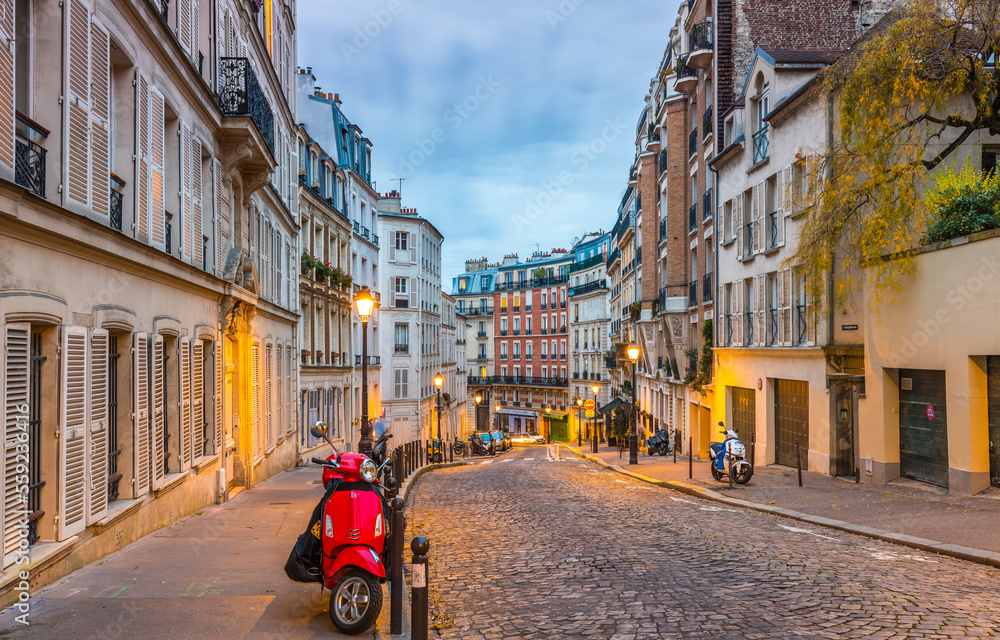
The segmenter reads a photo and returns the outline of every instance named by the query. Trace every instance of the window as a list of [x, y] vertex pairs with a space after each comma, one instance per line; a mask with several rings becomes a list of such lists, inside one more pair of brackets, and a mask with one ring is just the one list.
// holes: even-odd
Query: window
[[[408, 250], [408, 233], [404, 232], [396, 231], [395, 234], [395, 248], [398, 250]], [[465, 278], [460, 281], [465, 283]], [[464, 290], [464, 283], [461, 289]]]
[[408, 369], [404, 368], [396, 368], [394, 371], [394, 399], [406, 399], [408, 396]]
[[408, 354], [408, 324], [396, 324], [394, 328], [394, 352], [401, 354]]

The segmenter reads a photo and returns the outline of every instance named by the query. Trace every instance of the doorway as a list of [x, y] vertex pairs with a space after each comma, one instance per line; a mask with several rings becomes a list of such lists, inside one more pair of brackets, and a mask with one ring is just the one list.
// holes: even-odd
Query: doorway
[[775, 403], [776, 463], [782, 465], [795, 466], [801, 458], [802, 467], [808, 469], [809, 433], [808, 382], [777, 379], [774, 381]]
[[1000, 356], [992, 356], [987, 358], [988, 417], [989, 456], [990, 464], [990, 478], [992, 486], [1000, 487]]
[[945, 372], [940, 370], [900, 370], [899, 414], [900, 426], [900, 475], [946, 488], [949, 483], [949, 471], [947, 434], [946, 379]]

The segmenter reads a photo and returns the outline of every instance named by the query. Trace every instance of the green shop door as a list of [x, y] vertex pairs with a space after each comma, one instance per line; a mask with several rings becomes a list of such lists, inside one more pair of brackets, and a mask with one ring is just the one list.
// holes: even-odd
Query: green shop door
[[987, 357], [988, 395], [988, 408], [990, 475], [992, 486], [1000, 487], [1000, 356]]
[[809, 433], [808, 382], [776, 379], [774, 383], [775, 397], [776, 463], [782, 465], [797, 466], [796, 440], [800, 451], [802, 468], [808, 470]]
[[946, 399], [946, 379], [944, 371], [930, 370], [908, 370], [900, 369], [899, 408], [900, 432], [900, 476], [947, 488], [949, 479]]
[[[748, 448], [750, 446], [751, 438], [755, 431], [756, 414], [755, 393], [754, 389], [735, 387], [730, 387], [732, 404], [731, 411], [732, 419], [728, 428], [733, 429]], [[721, 438], [721, 433], [715, 436]]]

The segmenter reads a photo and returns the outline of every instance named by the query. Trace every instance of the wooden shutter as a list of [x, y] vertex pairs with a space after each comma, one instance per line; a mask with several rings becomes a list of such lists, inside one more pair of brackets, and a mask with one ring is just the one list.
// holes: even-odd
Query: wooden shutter
[[226, 239], [226, 230], [230, 228], [227, 203], [224, 197], [223, 188], [224, 190], [221, 161], [213, 157], [212, 166], [214, 185], [214, 209], [215, 231], [215, 246], [217, 275], [221, 277], [223, 272], [227, 244]]
[[65, 130], [66, 157], [64, 178], [66, 205], [80, 212], [87, 212], [90, 202], [90, 22], [88, 9], [81, 0], [68, 0], [65, 41], [67, 48]]
[[149, 214], [151, 222], [151, 243], [155, 248], [165, 249], [164, 166], [164, 99], [161, 93], [155, 88], [150, 88], [149, 95], [149, 123], [150, 127], [149, 138]]
[[782, 342], [786, 345], [792, 345], [792, 273], [791, 269], [784, 269], [779, 272], [778, 276], [782, 283], [782, 288], [783, 296], [781, 300], [781, 316], [784, 322], [783, 330], [781, 334], [782, 338]]
[[204, 254], [205, 246], [203, 240], [204, 235], [203, 222], [202, 158], [202, 146], [199, 140], [192, 138], [190, 163], [191, 167], [191, 197], [192, 249], [192, 260], [195, 267], [202, 268], [205, 258]]
[[258, 344], [253, 344], [251, 352], [251, 362], [252, 392], [251, 396], [252, 408], [252, 429], [253, 451], [255, 460], [261, 456], [263, 452], [260, 421], [260, 357]]
[[743, 258], [744, 225], [743, 214], [743, 206], [744, 196], [741, 192], [734, 200], [733, 207], [733, 213], [735, 230], [737, 259]]
[[[284, 401], [283, 354], [283, 347], [277, 346], [275, 350], [275, 419], [276, 421], [275, 434], [280, 437], [285, 433], [282, 427], [285, 418]], [[329, 352], [325, 355], [329, 356]]]
[[758, 183], [752, 187], [752, 195], [751, 220], [753, 224], [752, 233], [752, 254], [758, 253], [762, 248], [762, 213], [761, 209], [762, 199], [763, 183]]
[[89, 380], [90, 388], [89, 399], [90, 403], [89, 418], [88, 510], [87, 525], [92, 524], [101, 520], [107, 515], [108, 505], [108, 429], [109, 425], [108, 406], [108, 396], [109, 372], [108, 363], [109, 339], [108, 332], [103, 329], [93, 329], [90, 334], [90, 365]]
[[220, 0], [216, 0], [215, 4], [216, 8], [216, 19], [214, 35], [216, 48], [215, 72], [217, 75], [216, 80], [216, 84], [220, 93], [223, 91], [224, 87], [223, 77], [221, 71], [221, 62], [222, 58], [226, 57], [226, 50], [225, 46], [228, 29], [228, 15], [225, 10], [225, 3]]
[[86, 525], [86, 500], [88, 403], [88, 357], [87, 332], [86, 328], [70, 326], [63, 329], [62, 350], [61, 403], [59, 477], [59, 494], [60, 516], [57, 539], [64, 540], [83, 531]]
[[781, 195], [784, 191], [784, 171], [778, 171], [776, 177], [775, 200], [775, 208], [776, 212], [775, 219], [775, 223], [777, 227], [777, 242], [778, 246], [784, 246], [784, 220], [785, 216], [783, 199]]
[[294, 391], [297, 387], [296, 381], [294, 352], [292, 346], [286, 346], [286, 353], [287, 365], [286, 378], [287, 389], [286, 400], [286, 435], [290, 435], [294, 430], [296, 421], [294, 418]]
[[103, 218], [109, 217], [110, 205], [110, 158], [111, 154], [110, 123], [110, 46], [108, 32], [95, 20], [91, 25], [91, 59], [90, 78], [91, 100], [90, 127], [90, 168], [91, 212]]
[[191, 0], [191, 27], [192, 31], [191, 46], [191, 60], [197, 70], [198, 61], [200, 52], [200, 37], [199, 10], [200, 0]]
[[191, 21], [192, 15], [191, 0], [177, 0], [177, 23], [176, 32], [179, 43], [186, 54], [190, 55], [192, 44], [192, 26]]
[[191, 419], [193, 432], [192, 437], [192, 445], [193, 449], [191, 463], [204, 455], [205, 447], [204, 379], [204, 345], [202, 339], [193, 340], [191, 369], [192, 373], [191, 387]]
[[180, 188], [180, 229], [179, 256], [184, 260], [190, 262], [192, 253], [192, 244], [193, 238], [191, 184], [192, 180], [191, 169], [191, 151], [192, 139], [190, 127], [185, 123], [181, 123], [179, 127], [180, 135], [178, 141], [180, 148], [179, 176]]
[[[28, 426], [24, 419], [23, 409], [28, 406], [29, 382], [30, 369], [29, 358], [30, 325], [26, 323], [5, 324], [4, 331], [4, 364], [3, 369], [4, 413], [4, 494], [2, 502], [3, 538], [3, 565], [8, 566], [12, 562], [20, 541], [21, 528], [19, 524], [25, 504], [18, 499], [23, 495], [18, 490], [21, 485], [18, 481], [19, 471], [17, 465], [23, 461], [23, 453], [17, 450], [16, 443], [26, 441]], [[5, 47], [0, 42], [0, 49]], [[19, 452], [22, 457], [18, 460]]]
[[191, 346], [189, 338], [183, 337], [179, 340], [178, 367], [179, 394], [180, 434], [178, 469], [183, 472], [189, 468], [192, 457], [192, 438], [191, 393], [192, 389], [191, 370]]
[[266, 444], [266, 449], [269, 453], [274, 448], [275, 438], [273, 408], [273, 348], [272, 344], [265, 347], [265, 353], [264, 374], [265, 378], [264, 393], [264, 413]]
[[164, 343], [162, 335], [156, 335], [153, 339], [151, 370], [152, 370], [150, 395], [151, 401], [151, 451], [150, 468], [151, 486], [155, 491], [163, 484], [164, 474], [164, 457], [165, 453], [163, 449], [165, 421], [165, 377], [163, 355], [164, 357]]
[[0, 0], [0, 176], [13, 181], [15, 136], [14, 131], [15, 116], [14, 97], [14, 57], [15, 53], [14, 30], [14, 0]]
[[141, 498], [148, 492], [150, 484], [151, 454], [150, 427], [149, 360], [148, 335], [144, 333], [135, 333], [133, 347], [133, 443], [134, 465], [133, 498]]
[[150, 225], [151, 191], [149, 187], [150, 175], [150, 95], [148, 83], [145, 77], [136, 73], [136, 134], [135, 193], [136, 200], [135, 204], [136, 220], [135, 235], [146, 242], [150, 242]]
[[215, 360], [214, 423], [213, 435], [216, 454], [222, 453], [223, 444], [223, 432], [224, 380], [224, 363], [223, 342], [224, 338], [220, 335], [216, 340], [213, 345]]
[[732, 344], [742, 346], [742, 333], [743, 315], [742, 296], [744, 284], [742, 280], [737, 280], [732, 283], [732, 288], [733, 294], [732, 298], [733, 302], [733, 308], [731, 312], [733, 317], [733, 340]]
[[785, 216], [791, 215], [794, 211], [795, 203], [794, 204], [793, 174], [793, 166], [789, 165], [779, 172], [779, 176], [783, 176], [782, 184], [783, 188], [780, 190], [782, 202], [782, 208]]

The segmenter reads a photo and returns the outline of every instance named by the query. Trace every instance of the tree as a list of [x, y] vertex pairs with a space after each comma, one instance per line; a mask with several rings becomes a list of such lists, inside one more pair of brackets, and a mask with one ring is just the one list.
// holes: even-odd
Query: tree
[[713, 321], [709, 319], [702, 324], [702, 348], [697, 371], [693, 376], [690, 385], [692, 390], [701, 393], [704, 391], [704, 386], [711, 382], [711, 378], [714, 358], [713, 357], [714, 352], [712, 346], [714, 334], [713, 329]]
[[609, 437], [614, 437], [619, 448], [620, 457], [630, 434], [630, 415], [626, 412], [625, 405], [620, 405], [614, 408], [610, 428]]
[[[809, 207], [794, 260], [803, 267], [816, 302], [835, 259], [840, 273], [836, 294], [843, 296], [856, 286], [852, 274], [863, 265], [878, 284], [876, 296], [896, 291], [900, 276], [913, 270], [906, 252], [918, 242], [935, 212], [924, 196], [930, 172], [955, 161], [958, 150], [976, 134], [1000, 135], [1000, 93], [994, 67], [1000, 55], [1000, 5], [994, 0], [907, 0], [902, 8], [892, 11], [838, 61], [820, 73], [820, 93], [834, 110], [831, 147], [810, 162], [802, 205]], [[892, 261], [884, 257], [896, 253]]]

